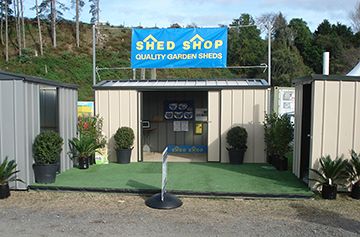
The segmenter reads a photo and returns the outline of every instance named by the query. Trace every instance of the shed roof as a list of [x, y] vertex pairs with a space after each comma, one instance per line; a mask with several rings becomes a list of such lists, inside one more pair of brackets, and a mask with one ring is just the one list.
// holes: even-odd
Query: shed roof
[[114, 90], [131, 89], [143, 91], [160, 90], [205, 90], [228, 89], [238, 89], [242, 88], [253, 89], [264, 89], [269, 87], [268, 83], [262, 79], [211, 79], [207, 80], [201, 79], [179, 79], [175, 80], [111, 80], [103, 81], [95, 85], [93, 88], [97, 90]]
[[351, 76], [333, 75], [328, 75], [316, 74], [312, 74], [312, 75], [304, 77], [294, 79], [292, 82], [294, 85], [301, 84], [309, 84], [313, 82], [313, 81], [320, 80], [339, 81], [360, 81], [360, 76]]
[[49, 80], [38, 77], [14, 73], [2, 71], [0, 71], [0, 80], [20, 80], [34, 83], [47, 85], [56, 87], [60, 87], [73, 89], [77, 90], [78, 88], [78, 86], [73, 84], [62, 83], [57, 81]]

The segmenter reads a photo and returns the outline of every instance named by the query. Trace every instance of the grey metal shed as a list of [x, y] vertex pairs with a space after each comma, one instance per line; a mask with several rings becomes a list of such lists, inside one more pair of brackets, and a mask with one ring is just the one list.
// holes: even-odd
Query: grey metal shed
[[[343, 154], [349, 159], [349, 151], [354, 148], [358, 153], [360, 150], [360, 77], [342, 76], [311, 75], [311, 76], [294, 80], [295, 90], [296, 94], [295, 98], [295, 143], [293, 169], [294, 174], [306, 181], [309, 175], [309, 168], [317, 168], [318, 164], [318, 160], [321, 156], [330, 155], [334, 158]], [[313, 185], [310, 181], [309, 186]]]
[[65, 84], [36, 77], [11, 73], [0, 71], [0, 161], [2, 162], [7, 155], [11, 159], [15, 159], [18, 165], [19, 172], [18, 177], [25, 181], [25, 184], [18, 182], [12, 184], [11, 188], [18, 189], [26, 189], [28, 185], [34, 182], [34, 176], [32, 168], [33, 161], [32, 152], [32, 145], [35, 138], [42, 130], [51, 129], [59, 132], [60, 136], [64, 139], [64, 144], [60, 159], [60, 170], [64, 171], [72, 167], [72, 163], [67, 154], [69, 150], [68, 140], [76, 136], [77, 122], [77, 102], [78, 94], [76, 85]]

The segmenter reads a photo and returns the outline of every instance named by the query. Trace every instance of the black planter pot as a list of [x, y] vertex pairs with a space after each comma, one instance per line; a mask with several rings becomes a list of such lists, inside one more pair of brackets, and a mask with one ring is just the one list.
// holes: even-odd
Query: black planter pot
[[43, 165], [33, 164], [33, 168], [35, 177], [35, 182], [38, 183], [54, 183], [56, 178], [56, 173], [58, 168], [58, 164], [54, 163], [56, 164], [49, 164]]
[[84, 158], [79, 158], [78, 163], [78, 168], [81, 169], [88, 169], [90, 165], [90, 160], [89, 162], [90, 158], [88, 157], [82, 157]]
[[282, 171], [287, 171], [288, 169], [288, 159], [285, 157], [280, 158], [279, 156], [274, 156], [273, 159], [273, 163], [277, 170]]
[[322, 190], [321, 194], [323, 199], [328, 199], [332, 200], [336, 199], [337, 193], [337, 185], [333, 185], [323, 184], [322, 186]]
[[131, 153], [132, 149], [119, 149], [121, 150], [116, 150], [117, 158], [117, 163], [123, 164], [127, 164], [131, 162], [130, 161]]
[[8, 183], [1, 185], [0, 186], [0, 199], [4, 199], [9, 197], [10, 195], [10, 191]]
[[274, 163], [274, 160], [273, 155], [269, 155], [268, 153], [267, 158], [267, 163], [272, 164]]
[[360, 199], [360, 182], [355, 183], [352, 187], [351, 194], [350, 194], [352, 198], [356, 199]]
[[246, 149], [242, 149], [238, 150], [234, 149], [228, 149], [229, 154], [229, 158], [230, 164], [242, 164], [244, 159], [244, 155], [246, 151]]

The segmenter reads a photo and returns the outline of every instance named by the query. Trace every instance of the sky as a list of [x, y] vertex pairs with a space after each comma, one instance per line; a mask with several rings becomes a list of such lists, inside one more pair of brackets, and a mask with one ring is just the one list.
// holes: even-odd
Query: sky
[[[238, 18], [243, 13], [248, 13], [255, 18], [267, 13], [275, 13], [282, 12], [289, 22], [292, 18], [301, 18], [307, 22], [313, 32], [323, 20], [327, 19], [334, 24], [338, 22], [351, 26], [349, 15], [359, 0], [151, 0], [100, 0], [100, 22], [108, 22], [112, 25], [139, 26], [150, 27], [167, 27], [174, 23], [178, 23], [182, 26], [186, 26], [193, 23], [201, 27], [215, 27], [220, 24], [229, 25], [234, 18]], [[88, 0], [85, 0], [86, 4], [81, 14], [81, 20], [88, 23], [90, 19]], [[24, 0], [25, 8], [27, 8], [26, 15], [32, 17], [36, 14], [27, 9], [34, 5], [33, 0]], [[70, 9], [64, 16], [68, 19], [72, 19], [75, 16], [74, 9]], [[57, 0], [71, 6], [71, 0]]]

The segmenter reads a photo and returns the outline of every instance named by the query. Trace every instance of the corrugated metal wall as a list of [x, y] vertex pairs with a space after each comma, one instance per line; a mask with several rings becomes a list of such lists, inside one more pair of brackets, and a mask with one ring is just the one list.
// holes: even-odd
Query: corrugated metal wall
[[312, 136], [311, 146], [310, 163], [314, 166], [318, 159], [319, 158], [324, 155], [330, 155], [334, 158], [343, 154], [348, 158], [350, 149], [355, 149], [358, 153], [360, 150], [360, 82], [350, 81], [332, 81], [326, 80], [322, 81], [318, 80], [313, 82], [313, 99]]
[[108, 142], [108, 156], [110, 161], [116, 161], [116, 155], [114, 147], [114, 139], [113, 137], [119, 127], [125, 126], [130, 127], [133, 129], [135, 135], [134, 148], [132, 152], [131, 161], [134, 162], [138, 161], [138, 158], [140, 150], [138, 145], [141, 138], [139, 137], [138, 128], [140, 124], [139, 107], [139, 96], [137, 91], [133, 90], [99, 90], [95, 92], [95, 111], [99, 116], [103, 118], [103, 132], [104, 132]]
[[221, 153], [221, 162], [229, 162], [228, 152], [226, 148], [228, 146], [226, 142], [226, 135], [229, 129], [234, 126], [239, 125], [245, 128], [248, 133], [248, 140], [247, 144], [248, 148], [245, 154], [244, 162], [249, 163], [262, 163], [266, 162], [263, 121], [268, 110], [268, 89], [240, 89], [238, 90], [222, 90], [220, 96], [221, 116], [220, 121], [221, 147], [220, 145]]
[[221, 92], [219, 91], [209, 91], [208, 94], [208, 161], [211, 162], [219, 162], [220, 160], [220, 144], [221, 146], [220, 139], [220, 116], [221, 118], [220, 111], [221, 107], [220, 106], [220, 102]]
[[[18, 182], [10, 184], [12, 188], [21, 189], [26, 189], [28, 185], [34, 182], [34, 176], [32, 166], [33, 162], [32, 151], [32, 145], [36, 135], [40, 133], [40, 103], [39, 92], [40, 88], [39, 84], [26, 82], [19, 80], [0, 80], [0, 161], [2, 162], [7, 155], [11, 159], [15, 159], [19, 170], [18, 177], [26, 182], [25, 184]], [[60, 120], [63, 124], [60, 128], [64, 126], [76, 132], [76, 111], [77, 91], [69, 89], [59, 89], [69, 91], [67, 95], [72, 95], [72, 99], [67, 99], [63, 111], [60, 111]], [[61, 162], [65, 164], [69, 163], [68, 158], [64, 158], [67, 151], [64, 149], [62, 153], [62, 158]], [[72, 165], [63, 165], [62, 170], [68, 169]], [[69, 111], [69, 108], [74, 107], [73, 113]], [[68, 137], [65, 137], [61, 134], [66, 141]], [[70, 123], [70, 117], [74, 117]], [[64, 147], [68, 146], [66, 142]]]
[[68, 141], [73, 138], [77, 136], [77, 108], [78, 94], [77, 90], [70, 89], [66, 88], [58, 88], [59, 117], [59, 135], [64, 139], [64, 144], [62, 152], [60, 156], [61, 171], [65, 171], [73, 167], [73, 163], [70, 159], [68, 155], [69, 151], [69, 145]]
[[32, 153], [32, 146], [35, 136], [40, 132], [39, 93], [39, 84], [25, 83], [19, 80], [9, 80], [7, 81], [0, 81], [0, 156], [1, 162], [7, 156], [11, 159], [15, 159], [19, 170], [18, 177], [26, 182], [25, 184], [18, 182], [13, 187], [14, 183], [10, 184], [13, 188], [24, 189], [32, 182], [34, 177], [32, 167], [33, 162]]

